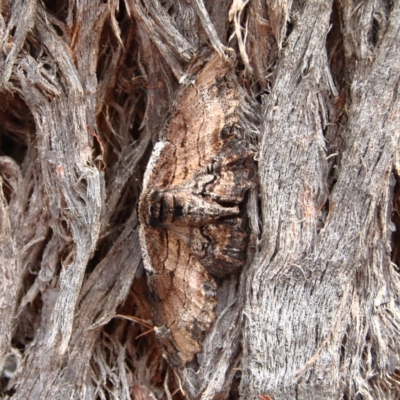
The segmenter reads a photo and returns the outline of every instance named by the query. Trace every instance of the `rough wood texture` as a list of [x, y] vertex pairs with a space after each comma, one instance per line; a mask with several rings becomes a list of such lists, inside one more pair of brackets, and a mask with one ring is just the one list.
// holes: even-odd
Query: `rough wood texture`
[[[399, 263], [400, 259], [400, 216], [399, 162], [400, 2], [380, 0], [266, 0], [105, 0], [6, 0], [0, 1], [0, 396], [13, 399], [227, 399], [400, 399], [400, 309]], [[145, 264], [154, 268], [166, 234], [185, 244], [185, 262], [172, 262], [175, 269], [199, 273], [213, 290], [211, 296], [200, 295], [200, 310], [207, 310], [198, 338], [169, 353], [171, 366], [163, 358], [155, 334], [166, 321], [165, 313], [178, 301], [181, 316], [191, 315], [174, 294], [156, 300], [164, 314], [155, 316], [151, 281], [145, 282], [138, 228], [153, 233], [153, 256]], [[147, 197], [157, 187], [142, 181], [152, 153], [170, 144], [182, 144], [177, 171], [152, 199]], [[213, 206], [217, 215], [228, 210], [230, 225], [224, 237], [244, 218], [249, 231], [237, 263], [217, 257], [221, 227], [210, 214]], [[208, 68], [196, 54], [206, 48], [213, 63], [207, 88], [228, 84], [227, 104], [212, 102], [213, 117], [203, 121], [207, 129], [198, 129], [204, 100], [192, 80]], [[156, 209], [163, 202], [198, 201], [196, 190], [210, 194], [201, 214], [181, 216], [179, 223]], [[217, 144], [211, 169], [207, 172], [208, 161], [195, 168], [196, 158], [186, 156], [194, 146], [188, 140], [195, 129], [204, 136], [204, 143]], [[216, 244], [211, 255], [197, 245], [202, 231]], [[229, 138], [232, 132], [221, 127], [234, 125], [236, 141], [218, 144], [217, 136]], [[152, 229], [146, 208], [153, 206], [159, 226]], [[185, 114], [186, 129], [170, 110]], [[195, 278], [192, 299], [202, 291]], [[206, 181], [211, 171], [223, 184]], [[234, 190], [242, 194], [221, 199], [225, 193]], [[255, 153], [253, 165], [246, 152]], [[166, 348], [177, 340], [163, 342]]]

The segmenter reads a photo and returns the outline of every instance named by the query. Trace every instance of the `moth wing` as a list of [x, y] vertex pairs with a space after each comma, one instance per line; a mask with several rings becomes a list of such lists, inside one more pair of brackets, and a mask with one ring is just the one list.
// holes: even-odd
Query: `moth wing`
[[236, 217], [224, 219], [214, 224], [208, 225], [202, 228], [202, 234], [208, 238], [209, 242], [205, 255], [201, 258], [201, 262], [208, 272], [216, 276], [221, 277], [239, 272], [246, 260], [246, 251], [248, 243], [248, 234], [245, 228], [246, 223], [243, 218]]
[[238, 272], [245, 262], [246, 258], [246, 251], [248, 240], [248, 234], [245, 227], [246, 224], [244, 219], [239, 217], [234, 217], [230, 218], [225, 218], [202, 227], [173, 227], [169, 230], [196, 258], [205, 268], [210, 274], [221, 277]]
[[247, 149], [243, 141], [234, 138], [227, 143], [219, 154], [217, 154], [210, 166], [198, 171], [192, 178], [185, 181], [180, 184], [170, 188], [169, 191], [182, 192], [188, 192], [205, 197], [223, 204], [233, 204], [237, 205], [243, 202], [245, 194], [251, 185], [254, 168], [253, 154]]
[[[225, 130], [229, 130], [238, 119], [237, 111], [239, 106], [239, 100], [237, 87], [229, 77], [231, 68], [217, 53], [210, 50], [208, 52], [200, 53], [197, 58], [188, 69], [189, 76], [193, 71], [194, 83], [181, 86], [176, 95], [176, 99], [172, 107], [171, 116], [168, 123], [164, 128], [162, 136], [176, 147], [173, 161], [177, 167], [171, 183], [172, 186], [178, 185], [190, 178], [201, 169], [207, 166], [224, 146], [224, 139], [221, 133]], [[199, 59], [205, 59], [202, 64]]]
[[162, 189], [169, 186], [172, 182], [172, 178], [175, 174], [176, 165], [172, 162], [174, 159], [175, 148], [169, 141], [162, 140], [157, 142], [151, 155], [143, 180], [143, 188], [140, 201], [145, 198], [151, 188], [157, 188]]
[[201, 351], [201, 342], [204, 334], [209, 328], [215, 318], [216, 296], [216, 285], [213, 279], [198, 260], [193, 256], [185, 245], [171, 233], [161, 229], [146, 228], [142, 228], [141, 238], [142, 246], [146, 248], [148, 257], [144, 257], [150, 296], [150, 303], [152, 310], [156, 333], [164, 350], [164, 354], [172, 365], [180, 366], [192, 360], [195, 354]]
[[229, 142], [215, 159], [212, 166], [212, 171], [214, 175], [214, 180], [206, 185], [205, 189], [205, 193], [214, 200], [221, 202], [238, 204], [242, 202], [247, 191], [250, 187], [252, 181], [251, 176], [254, 169], [254, 163], [251, 152], [247, 150], [244, 142], [234, 138]]

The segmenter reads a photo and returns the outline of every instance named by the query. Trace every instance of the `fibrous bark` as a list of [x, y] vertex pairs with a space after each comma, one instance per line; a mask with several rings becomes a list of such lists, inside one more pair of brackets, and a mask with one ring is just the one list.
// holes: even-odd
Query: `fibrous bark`
[[[56, 1], [5, 0], [0, 2], [0, 345], [1, 396], [8, 399], [118, 398], [265, 399], [399, 399], [400, 298], [398, 233], [391, 234], [399, 223], [399, 162], [400, 2], [379, 0], [311, 1], [112, 0]], [[216, 318], [202, 342], [202, 351], [192, 360], [172, 369], [163, 358], [154, 334], [139, 242], [137, 209], [145, 167], [172, 105], [179, 109], [179, 88], [187, 83], [186, 68], [204, 44], [223, 60], [236, 59], [233, 71], [240, 111], [234, 126], [257, 162], [246, 197], [250, 236], [247, 248], [247, 260], [241, 272], [218, 278]]]

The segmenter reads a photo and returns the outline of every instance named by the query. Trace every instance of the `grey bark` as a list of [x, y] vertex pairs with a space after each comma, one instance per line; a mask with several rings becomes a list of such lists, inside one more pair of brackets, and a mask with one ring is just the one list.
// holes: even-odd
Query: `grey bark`
[[[400, 2], [379, 0], [210, 1], [196, 0], [53, 1], [7, 0], [0, 3], [0, 341], [1, 397], [16, 399], [169, 399], [173, 398], [208, 399], [399, 399], [400, 325], [399, 236], [394, 232], [399, 222], [399, 164]], [[259, 165], [247, 205], [251, 235], [246, 266], [239, 276], [231, 276], [219, 283], [217, 318], [204, 341], [202, 353], [186, 368], [172, 370], [162, 358], [153, 333], [140, 252], [136, 206], [147, 161], [186, 65], [201, 44], [208, 43], [223, 57], [235, 53], [241, 103], [241, 129]]]

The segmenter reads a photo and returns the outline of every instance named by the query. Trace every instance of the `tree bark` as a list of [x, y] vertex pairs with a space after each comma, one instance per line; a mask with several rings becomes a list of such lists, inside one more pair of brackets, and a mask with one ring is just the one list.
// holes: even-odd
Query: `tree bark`
[[[5, 0], [0, 3], [0, 331], [0, 394], [9, 399], [228, 399], [396, 399], [400, 397], [400, 327], [399, 234], [394, 231], [399, 224], [400, 44], [400, 0], [218, 1], [206, 0], [97, 0], [69, 1]], [[241, 119], [238, 127], [258, 163], [246, 198], [250, 237], [246, 263], [241, 272], [218, 280], [217, 317], [202, 342], [202, 350], [193, 361], [174, 369], [163, 359], [153, 328], [138, 233], [137, 209], [144, 170], [175, 96], [185, 78], [186, 67], [205, 43], [223, 58], [236, 58], [234, 69], [239, 94]]]

